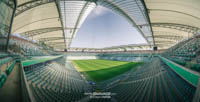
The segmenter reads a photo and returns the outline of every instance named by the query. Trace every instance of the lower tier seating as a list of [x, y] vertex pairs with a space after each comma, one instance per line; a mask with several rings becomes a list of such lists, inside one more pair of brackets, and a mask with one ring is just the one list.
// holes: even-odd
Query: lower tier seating
[[[196, 88], [184, 80], [180, 77], [174, 72], [163, 62], [158, 58], [153, 58], [152, 62], [148, 62], [139, 67], [135, 70], [130, 71], [110, 80], [105, 81], [104, 87], [98, 87], [98, 92], [111, 92], [111, 98], [103, 98], [97, 99], [88, 97], [83, 93], [92, 92], [97, 92], [93, 86], [89, 85], [87, 81], [81, 77], [80, 73], [76, 71], [70, 61], [66, 63], [68, 65], [62, 66], [61, 64], [53, 63], [45, 65], [34, 66], [33, 68], [25, 67], [25, 75], [28, 83], [34, 95], [37, 102], [75, 102], [79, 101], [90, 102], [191, 102], [194, 96]], [[113, 82], [115, 84], [109, 84], [109, 82]], [[65, 68], [69, 66], [71, 68]]]
[[27, 80], [38, 102], [44, 102], [51, 101], [56, 102], [54, 101], [65, 102], [73, 102], [79, 100], [84, 97], [85, 97], [84, 92], [88, 92], [87, 91], [89, 88], [89, 86], [85, 81], [80, 75], [79, 73], [74, 70], [68, 70], [67, 68], [63, 67], [58, 64], [54, 63], [55, 64], [50, 64], [47, 66], [38, 66], [37, 68], [29, 69], [25, 69]]
[[145, 67], [134, 72], [125, 80], [117, 85], [114, 86], [107, 90], [106, 91], [106, 92], [110, 92], [118, 94], [117, 95], [113, 97], [120, 102], [191, 102], [193, 98], [195, 91], [196, 88], [191, 85], [182, 79], [173, 72], [169, 67], [159, 60], [156, 61], [149, 65], [149, 67]]
[[0, 88], [3, 87], [3, 86], [6, 81], [7, 77], [12, 71], [16, 63], [15, 59], [14, 61], [12, 57], [4, 57], [6, 58], [1, 58], [0, 61]]

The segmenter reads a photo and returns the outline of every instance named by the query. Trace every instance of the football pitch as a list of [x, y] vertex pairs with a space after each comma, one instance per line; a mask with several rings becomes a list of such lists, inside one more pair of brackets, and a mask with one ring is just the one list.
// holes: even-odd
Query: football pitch
[[96, 59], [94, 60], [73, 60], [72, 62], [73, 64], [79, 72], [81, 72], [87, 79], [87, 80], [91, 81], [100, 82], [104, 80], [106, 80], [121, 74], [126, 72], [132, 69], [141, 64], [143, 63], [141, 62], [131, 62], [119, 61], [103, 60]]

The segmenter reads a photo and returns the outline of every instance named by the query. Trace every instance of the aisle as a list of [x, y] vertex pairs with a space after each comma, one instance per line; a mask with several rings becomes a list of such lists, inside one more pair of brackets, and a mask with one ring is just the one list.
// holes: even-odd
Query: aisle
[[16, 64], [15, 67], [12, 72], [8, 77], [6, 83], [4, 85], [0, 90], [0, 102], [22, 102], [21, 95], [21, 84], [20, 77], [20, 73], [19, 68], [20, 70], [19, 64]]

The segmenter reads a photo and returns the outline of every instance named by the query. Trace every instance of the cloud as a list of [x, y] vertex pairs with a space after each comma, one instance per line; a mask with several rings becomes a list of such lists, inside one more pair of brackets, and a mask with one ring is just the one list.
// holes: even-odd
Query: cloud
[[98, 16], [101, 16], [107, 13], [108, 11], [108, 9], [104, 7], [100, 6], [98, 6], [91, 12], [90, 17], [93, 18], [94, 18]]

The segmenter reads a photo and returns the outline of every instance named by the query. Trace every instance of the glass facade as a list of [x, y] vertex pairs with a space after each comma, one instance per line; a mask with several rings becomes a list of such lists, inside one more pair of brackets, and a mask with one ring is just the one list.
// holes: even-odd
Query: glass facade
[[12, 22], [13, 16], [12, 18], [13, 14], [13, 10], [15, 9], [15, 2], [16, 4], [15, 0], [0, 0], [0, 46], [1, 50], [4, 50], [6, 48], [7, 42], [9, 36], [10, 28], [11, 28], [10, 26]]

